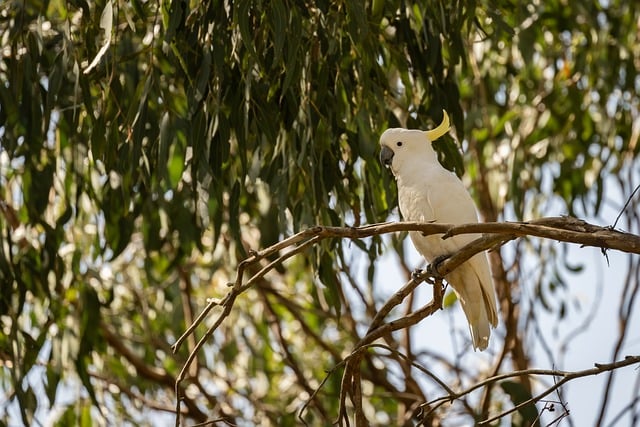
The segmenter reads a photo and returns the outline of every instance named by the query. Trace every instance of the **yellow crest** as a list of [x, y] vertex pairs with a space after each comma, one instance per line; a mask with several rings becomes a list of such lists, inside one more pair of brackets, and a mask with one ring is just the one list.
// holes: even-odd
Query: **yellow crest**
[[434, 129], [424, 132], [427, 138], [432, 142], [439, 138], [450, 130], [450, 123], [449, 118], [447, 112], [443, 109], [443, 119], [441, 123]]

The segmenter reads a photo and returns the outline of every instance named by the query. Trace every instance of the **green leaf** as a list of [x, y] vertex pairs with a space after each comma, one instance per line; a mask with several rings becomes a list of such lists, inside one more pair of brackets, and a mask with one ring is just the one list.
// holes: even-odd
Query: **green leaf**
[[302, 33], [302, 27], [300, 21], [292, 10], [289, 25], [289, 36], [285, 45], [286, 51], [286, 58], [285, 73], [281, 91], [283, 97], [291, 87], [294, 82], [299, 80], [302, 68], [299, 57], [302, 39], [299, 35]]
[[45, 390], [46, 395], [50, 402], [54, 402], [55, 400], [58, 389], [58, 385], [62, 377], [61, 372], [50, 364], [46, 365], [46, 380], [44, 384]]
[[171, 188], [176, 188], [181, 178], [184, 168], [184, 154], [178, 144], [173, 144], [170, 149], [170, 152], [168, 166], [168, 172], [169, 184]]
[[170, 147], [174, 139], [175, 134], [171, 119], [169, 112], [164, 112], [161, 119], [160, 125], [159, 142], [157, 154], [157, 171], [156, 173], [159, 179], [167, 178], [167, 173]]
[[371, 14], [373, 18], [380, 18], [381, 16], [384, 12], [384, 6], [386, 2], [385, 0], [373, 0], [371, 4], [372, 4], [371, 9]]
[[274, 53], [273, 68], [278, 67], [282, 58], [283, 48], [288, 37], [286, 36], [296, 36], [287, 31], [287, 27], [289, 23], [289, 18], [287, 9], [282, 0], [271, 0], [270, 5], [266, 10], [271, 26], [271, 31], [274, 42], [273, 43]]
[[94, 418], [91, 412], [91, 406], [87, 401], [82, 401], [81, 405], [80, 416], [80, 424], [79, 422], [80, 427], [92, 427]]
[[189, 96], [189, 102], [190, 106], [189, 111], [189, 117], [192, 117], [196, 110], [196, 109], [200, 107], [200, 104], [204, 97], [205, 97], [211, 76], [212, 60], [211, 47], [205, 44], [202, 54], [202, 60], [197, 72], [191, 96]]
[[318, 267], [318, 277], [324, 286], [323, 291], [325, 297], [331, 308], [333, 308], [336, 315], [340, 317], [342, 305], [341, 294], [341, 285], [334, 269], [333, 259], [328, 252], [324, 252], [320, 259], [320, 263]]
[[[499, 384], [502, 389], [510, 398], [513, 404], [514, 405], [518, 405], [532, 398], [532, 396], [521, 383], [512, 381], [504, 381]], [[535, 404], [531, 403], [522, 407], [518, 410], [518, 414], [521, 416], [521, 420], [516, 425], [526, 426], [531, 425], [538, 419], [539, 415]]]
[[185, 0], [164, 0], [161, 10], [162, 8], [163, 23], [165, 27], [164, 40], [167, 43], [172, 43], [178, 30], [179, 26], [183, 24], [184, 15], [187, 5]]
[[449, 291], [445, 296], [443, 302], [443, 308], [449, 308], [453, 306], [458, 300], [457, 294], [453, 291]]
[[246, 258], [247, 254], [243, 244], [241, 244], [242, 240], [239, 220], [240, 212], [240, 193], [241, 187], [237, 181], [233, 186], [229, 200], [229, 223], [230, 231], [235, 240], [238, 244], [236, 248], [241, 257], [242, 258]]
[[254, 46], [251, 21], [252, 17], [251, 8], [253, 1], [249, 0], [240, 0], [233, 3], [234, 9], [234, 23], [239, 27], [242, 42], [248, 51], [252, 56], [256, 56], [255, 46]]
[[26, 190], [24, 194], [27, 207], [29, 211], [30, 219], [35, 222], [39, 221], [48, 205], [49, 201], [49, 193], [50, 189], [53, 184], [54, 166], [49, 162], [44, 164], [33, 164], [25, 170], [23, 177]]
[[99, 405], [88, 370], [88, 365], [91, 359], [91, 355], [95, 348], [99, 335], [99, 327], [101, 320], [99, 299], [97, 293], [89, 284], [82, 286], [80, 297], [80, 301], [82, 308], [79, 327], [80, 337], [80, 343], [78, 353], [76, 356], [75, 364], [78, 374], [94, 405], [99, 406]]
[[107, 0], [107, 1], [101, 15], [100, 22], [100, 27], [104, 32], [104, 40], [101, 47], [90, 64], [85, 69], [82, 73], [87, 74], [100, 63], [101, 59], [105, 55], [109, 48], [111, 43], [113, 27], [113, 9], [111, 0]]

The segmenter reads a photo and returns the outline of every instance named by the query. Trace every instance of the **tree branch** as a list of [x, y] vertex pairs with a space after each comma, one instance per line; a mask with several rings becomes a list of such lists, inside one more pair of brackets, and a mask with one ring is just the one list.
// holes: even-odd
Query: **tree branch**
[[[481, 421], [478, 425], [487, 425], [530, 404], [535, 403], [559, 388], [566, 383], [574, 379], [589, 376], [593, 376], [605, 372], [611, 371], [631, 365], [640, 363], [640, 355], [638, 356], [628, 356], [624, 359], [613, 363], [601, 364], [596, 363], [594, 368], [574, 372], [562, 371], [534, 370], [530, 373], [526, 371], [520, 371], [520, 375], [544, 375], [558, 377], [563, 378], [545, 391], [534, 397], [496, 415], [488, 419]], [[514, 376], [515, 372], [506, 375]], [[485, 379], [482, 383], [486, 383]]]
[[[326, 239], [338, 238], [347, 239], [359, 239], [396, 232], [418, 231], [426, 235], [442, 234], [444, 239], [461, 234], [484, 234], [457, 252], [435, 265], [430, 266], [426, 272], [411, 280], [390, 298], [378, 311], [365, 335], [355, 346], [346, 362], [342, 382], [343, 386], [350, 385], [351, 396], [356, 397], [355, 406], [361, 410], [361, 392], [359, 386], [353, 383], [361, 381], [356, 371], [362, 357], [363, 348], [377, 339], [396, 330], [410, 327], [441, 308], [443, 291], [441, 279], [474, 255], [519, 237], [532, 236], [605, 249], [613, 249], [640, 255], [640, 236], [615, 230], [611, 227], [597, 226], [572, 217], [554, 217], [525, 222], [487, 223], [461, 224], [463, 225], [410, 222], [399, 222], [376, 224], [359, 227], [338, 227], [316, 226], [300, 232], [258, 252], [254, 251], [238, 265], [236, 279], [227, 295], [220, 301], [210, 302], [172, 347], [175, 352], [182, 343], [204, 319], [215, 305], [220, 305], [222, 309], [213, 324], [201, 338], [189, 356], [176, 380], [175, 386], [177, 397], [176, 413], [180, 413], [180, 384], [200, 349], [229, 315], [237, 297], [246, 291], [273, 269], [289, 258]], [[414, 312], [385, 324], [384, 320], [391, 310], [403, 301], [420, 283], [430, 277], [435, 283], [433, 301]], [[279, 254], [277, 258], [263, 266], [244, 283], [244, 273], [246, 268], [255, 264], [259, 265], [266, 258]], [[347, 388], [341, 389], [339, 420], [345, 419], [345, 403]], [[556, 388], [566, 382], [564, 378]], [[536, 397], [538, 401], [547, 393]]]
[[448, 402], [451, 402], [489, 384], [497, 382], [505, 379], [524, 376], [546, 376], [561, 377], [562, 379], [546, 390], [538, 395], [534, 397], [479, 423], [480, 424], [489, 424], [525, 406], [536, 402], [540, 400], [562, 386], [567, 382], [577, 378], [596, 375], [624, 367], [640, 363], [640, 355], [635, 356], [627, 356], [622, 360], [610, 363], [602, 364], [595, 363], [594, 368], [578, 371], [569, 371], [538, 369], [532, 369], [516, 371], [493, 376], [485, 379], [462, 391], [457, 393], [449, 393], [448, 395], [437, 398], [423, 404], [420, 407], [431, 406], [429, 413], [434, 411], [439, 407]]

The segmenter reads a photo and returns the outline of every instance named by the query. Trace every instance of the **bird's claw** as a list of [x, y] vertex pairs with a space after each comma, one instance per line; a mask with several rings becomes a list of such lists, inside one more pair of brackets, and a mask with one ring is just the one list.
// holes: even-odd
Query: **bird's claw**
[[[426, 282], [432, 285], [436, 283], [435, 282], [431, 276], [423, 276], [425, 270], [418, 268], [416, 268], [411, 274], [411, 279], [415, 281]], [[431, 274], [431, 272], [427, 267], [427, 271]]]
[[426, 272], [430, 274], [426, 277], [423, 276], [425, 270], [418, 268], [412, 271], [411, 276], [411, 280], [417, 280], [426, 281], [431, 284], [435, 284], [439, 280], [444, 279], [444, 275], [440, 273], [438, 268], [442, 262], [449, 258], [449, 255], [441, 255], [434, 258], [426, 267]]
[[434, 278], [439, 278], [441, 279], [445, 277], [439, 272], [439, 268], [440, 264], [448, 258], [449, 258], [449, 255], [438, 255], [440, 256], [435, 257], [427, 267], [427, 269]]

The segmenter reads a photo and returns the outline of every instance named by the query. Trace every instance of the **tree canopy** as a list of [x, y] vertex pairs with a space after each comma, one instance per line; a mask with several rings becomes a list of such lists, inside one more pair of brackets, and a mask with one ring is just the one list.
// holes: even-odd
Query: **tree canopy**
[[[381, 289], [381, 255], [393, 252], [400, 272], [395, 289], [411, 279], [404, 232], [356, 239], [326, 238], [259, 252], [313, 226], [354, 227], [398, 219], [394, 178], [378, 163], [378, 137], [387, 127], [431, 128], [448, 110], [455, 130], [436, 144], [443, 164], [466, 180], [484, 221], [495, 222], [571, 214], [640, 235], [637, 156], [640, 149], [640, 9], [623, 0], [477, 1], [196, 1], [8, 1], [0, 9], [0, 379], [2, 424], [50, 419], [59, 425], [193, 423], [245, 425], [325, 425], [355, 417], [371, 424], [443, 424], [485, 420], [536, 395], [540, 386], [529, 375], [488, 382], [481, 395], [460, 396], [450, 405], [429, 410], [440, 380], [454, 390], [500, 374], [537, 367], [534, 348], [545, 347], [545, 333], [532, 333], [541, 311], [563, 321], [573, 312], [585, 313], [587, 333], [590, 315], [571, 300], [568, 281], [584, 267], [570, 263], [566, 244], [524, 237], [490, 253], [500, 304], [501, 325], [485, 365], [471, 363], [468, 342], [457, 357], [440, 354], [436, 343], [416, 354], [410, 327], [386, 334], [357, 354], [357, 369], [346, 363], [389, 296]], [[608, 364], [624, 357], [640, 282], [637, 255], [626, 260], [627, 277], [620, 288], [617, 339]], [[599, 421], [640, 416], [637, 389], [620, 414], [608, 414], [613, 367], [598, 412]], [[539, 416], [551, 423], [547, 406], [535, 402], [505, 416], [514, 425], [532, 425]], [[425, 303], [411, 296], [388, 317], [402, 318]], [[253, 277], [251, 284], [229, 299], [231, 285]], [[454, 294], [446, 293], [444, 311], [455, 310]], [[190, 325], [197, 325], [180, 346], [173, 345]], [[442, 379], [429, 376], [431, 364], [447, 373]], [[606, 208], [621, 213], [619, 218], [602, 215]], [[196, 323], [205, 307], [212, 312]]]

